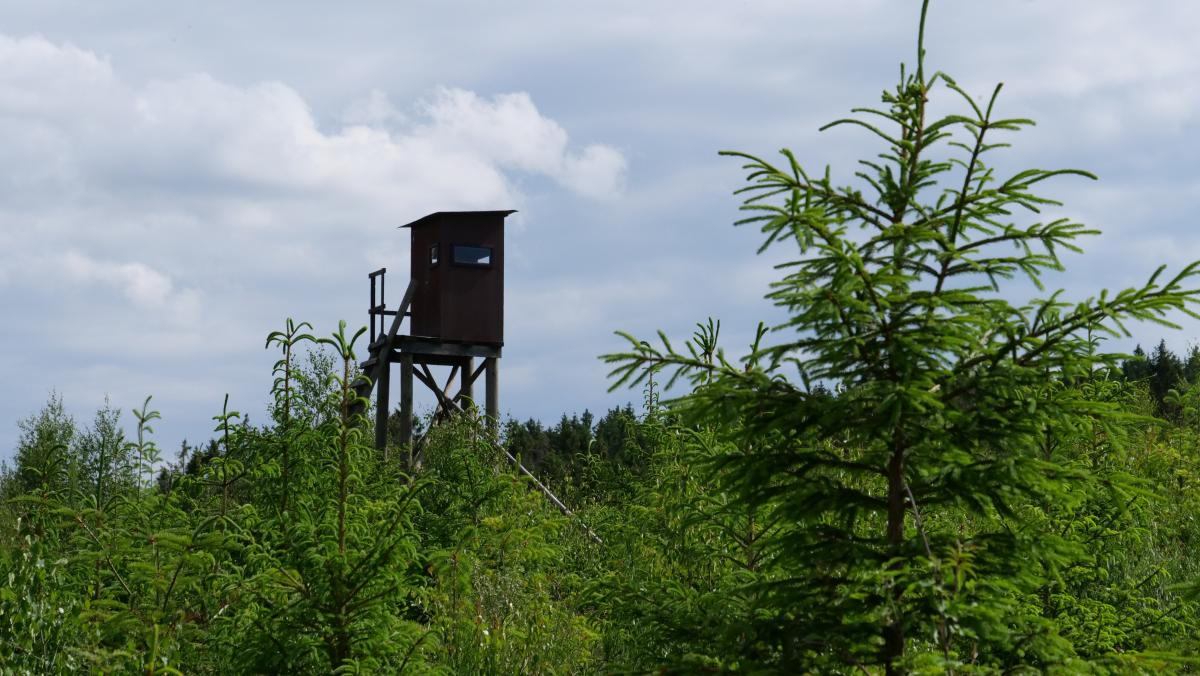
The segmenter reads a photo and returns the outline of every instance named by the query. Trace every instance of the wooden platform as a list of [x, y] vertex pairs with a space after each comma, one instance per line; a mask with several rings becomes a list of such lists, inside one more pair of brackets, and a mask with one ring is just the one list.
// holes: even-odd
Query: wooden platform
[[[481, 375], [485, 375], [485, 412], [494, 427], [499, 416], [498, 397], [498, 363], [502, 350], [500, 345], [450, 342], [428, 337], [401, 335], [381, 335], [378, 341], [370, 346], [370, 358], [361, 364], [364, 373], [373, 374], [376, 399], [376, 446], [382, 449], [386, 446], [386, 422], [389, 412], [391, 365], [397, 363], [401, 366], [400, 380], [401, 444], [412, 444], [411, 417], [414, 379], [424, 384], [437, 398], [435, 417], [442, 412], [448, 413], [474, 405], [474, 383]], [[428, 366], [451, 366], [450, 377], [444, 385], [436, 381]], [[451, 389], [457, 380], [458, 392], [451, 395]], [[475, 359], [483, 360], [476, 369]]]
[[[447, 342], [434, 338], [400, 335], [394, 339], [392, 352], [394, 360], [402, 352], [408, 352], [414, 354], [414, 360], [429, 357], [463, 358], [461, 357], [497, 358], [501, 357], [502, 346], [486, 344], [472, 344]], [[424, 363], [438, 363], [428, 361]]]
[[[481, 375], [485, 375], [485, 411], [494, 435], [498, 434], [498, 361], [501, 355], [501, 343], [470, 343], [440, 338], [399, 334], [399, 328], [404, 318], [412, 316], [409, 311], [416, 289], [416, 282], [411, 280], [397, 310], [389, 311], [382, 304], [375, 306], [374, 280], [385, 271], [371, 272], [372, 286], [372, 341], [368, 347], [370, 357], [360, 365], [365, 378], [355, 387], [359, 397], [365, 399], [374, 391], [376, 399], [376, 447], [386, 452], [391, 372], [391, 365], [398, 362], [401, 367], [400, 381], [401, 445], [412, 446], [413, 380], [419, 380], [437, 397], [434, 419], [474, 406], [474, 383]], [[451, 368], [450, 376], [444, 385], [437, 383], [429, 366], [447, 366]], [[375, 315], [392, 317], [390, 328], [386, 333], [375, 334]], [[450, 394], [457, 376], [458, 393]], [[482, 359], [482, 364], [476, 369], [474, 359]]]

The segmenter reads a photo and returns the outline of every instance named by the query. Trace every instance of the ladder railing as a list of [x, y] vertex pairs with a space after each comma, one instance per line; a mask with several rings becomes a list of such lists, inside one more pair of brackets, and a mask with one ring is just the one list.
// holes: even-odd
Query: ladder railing
[[[374, 344], [386, 325], [385, 317], [392, 316], [408, 316], [408, 302], [402, 302], [402, 307], [398, 310], [387, 310], [386, 299], [386, 268], [381, 268], [369, 274], [370, 284], [370, 306], [368, 311], [370, 318], [370, 343]], [[375, 318], [379, 316], [378, 331]], [[411, 299], [406, 291], [406, 298], [410, 303]], [[410, 281], [409, 289], [411, 292], [412, 286]]]
[[416, 282], [410, 281], [402, 300], [396, 311], [386, 312], [386, 311], [381, 314], [394, 316], [394, 319], [389, 330], [382, 348], [386, 350], [390, 350], [394, 343], [404, 317], [410, 316], [409, 308], [413, 299], [415, 292]]
[[[409, 310], [415, 291], [415, 283], [410, 282], [399, 307], [394, 311], [386, 311], [382, 303], [382, 293], [379, 306], [375, 304], [375, 276], [381, 277], [387, 269], [382, 269], [371, 274], [372, 288], [371, 328], [372, 336], [368, 346], [369, 358], [361, 364], [363, 377], [356, 386], [356, 393], [358, 397], [369, 399], [381, 375], [385, 373], [389, 362], [390, 354], [403, 319], [410, 314]], [[387, 334], [382, 333], [383, 323], [382, 318], [379, 325], [380, 333], [375, 331], [375, 315], [392, 316], [393, 320]]]

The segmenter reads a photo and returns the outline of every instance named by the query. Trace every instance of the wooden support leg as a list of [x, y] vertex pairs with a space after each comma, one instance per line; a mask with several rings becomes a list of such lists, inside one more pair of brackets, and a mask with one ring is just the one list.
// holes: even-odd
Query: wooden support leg
[[401, 417], [400, 430], [400, 441], [401, 445], [409, 447], [411, 454], [413, 407], [413, 358], [412, 353], [402, 352], [400, 357], [401, 367], [401, 390], [400, 413]]
[[498, 376], [498, 358], [488, 357], [485, 361], [486, 414], [488, 418], [488, 423], [492, 430], [493, 434], [498, 436], [499, 426], [499, 408], [498, 395], [499, 391]]
[[[451, 369], [450, 373], [444, 385], [440, 391], [439, 401], [445, 408], [447, 415], [463, 410], [462, 402], [457, 395], [451, 399], [450, 392], [451, 388], [460, 369], [459, 365], [454, 365]], [[432, 380], [432, 373], [430, 377]]]
[[441, 421], [446, 419], [458, 410], [457, 404], [450, 398], [449, 390], [458, 371], [458, 366], [454, 367], [444, 386], [439, 385], [427, 364], [419, 363], [420, 368], [414, 370], [414, 376], [421, 382], [434, 394], [438, 401], [433, 414], [432, 419], [436, 421]]
[[473, 405], [474, 396], [473, 391], [473, 384], [474, 362], [472, 357], [465, 357], [460, 376], [460, 385], [459, 398], [460, 406], [463, 411], [468, 411]]
[[385, 361], [379, 365], [378, 381], [376, 385], [376, 399], [375, 444], [377, 449], [384, 452], [384, 458], [386, 463], [387, 426], [390, 407], [389, 400], [389, 387], [391, 364], [386, 361], [386, 354], [379, 357]]

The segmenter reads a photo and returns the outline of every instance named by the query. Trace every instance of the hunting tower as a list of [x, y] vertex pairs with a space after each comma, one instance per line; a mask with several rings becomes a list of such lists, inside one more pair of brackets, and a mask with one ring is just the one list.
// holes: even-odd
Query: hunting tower
[[416, 289], [412, 304], [411, 334], [452, 342], [503, 345], [503, 220], [512, 211], [481, 211], [477, 212], [436, 212], [402, 227], [411, 230], [411, 273]]
[[[485, 411], [493, 425], [498, 417], [498, 361], [503, 343], [503, 220], [514, 211], [435, 212], [403, 226], [411, 234], [410, 279], [403, 299], [394, 311], [388, 309], [385, 299], [385, 267], [371, 273], [370, 356], [361, 366], [368, 379], [358, 390], [363, 397], [376, 388], [376, 446], [383, 449], [386, 445], [391, 363], [400, 363], [401, 443], [412, 442], [413, 382], [415, 377], [437, 397], [436, 420], [474, 405], [474, 381], [485, 375]], [[434, 376], [430, 366], [450, 367], [450, 373], [443, 386]], [[410, 317], [409, 334], [398, 332], [404, 317]], [[394, 317], [386, 331], [386, 317]], [[458, 393], [450, 394], [457, 380]]]

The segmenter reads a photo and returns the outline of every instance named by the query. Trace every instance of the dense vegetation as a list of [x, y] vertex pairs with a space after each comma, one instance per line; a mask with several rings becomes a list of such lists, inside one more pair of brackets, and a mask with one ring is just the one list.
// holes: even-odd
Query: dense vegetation
[[[496, 442], [488, 422], [466, 416], [430, 428], [418, 449], [374, 450], [355, 394], [354, 339], [344, 327], [320, 340], [292, 321], [266, 340], [279, 353], [269, 422], [254, 426], [228, 405], [215, 417], [211, 441], [167, 458], [154, 442], [151, 399], [132, 412], [133, 431], [126, 437], [118, 410], [105, 406], [88, 425], [71, 420], [57, 396], [20, 424], [18, 448], [0, 483], [0, 673], [318, 673], [322, 672], [567, 673], [738, 671], [765, 673], [1118, 673], [1193, 670], [1200, 657], [1200, 565], [1190, 553], [1200, 538], [1200, 351], [1109, 354], [1101, 337], [1122, 334], [1128, 319], [1169, 323], [1170, 312], [1193, 312], [1196, 265], [1166, 278], [1160, 268], [1144, 286], [1069, 304], [1056, 293], [1017, 304], [1001, 285], [1015, 274], [1039, 282], [1090, 229], [1052, 214], [1058, 204], [1033, 192], [1048, 178], [1088, 175], [1077, 170], [1027, 170], [1003, 179], [984, 161], [1028, 121], [996, 116], [998, 88], [981, 104], [943, 73], [927, 74], [920, 45], [915, 67], [873, 108], [836, 123], [864, 129], [886, 145], [844, 188], [809, 172], [786, 150], [781, 167], [747, 154], [746, 221], [764, 232], [764, 247], [792, 247], [792, 258], [767, 296], [787, 312], [786, 322], [760, 330], [743, 358], [730, 358], [720, 345], [720, 323], [706, 321], [682, 347], [629, 338], [628, 351], [609, 355], [615, 385], [641, 388], [643, 405], [561, 419], [555, 426], [509, 421]], [[505, 460], [505, 447], [535, 471], [575, 512], [562, 514]], [[935, 93], [958, 97], [963, 112], [929, 120], [926, 105]]]

